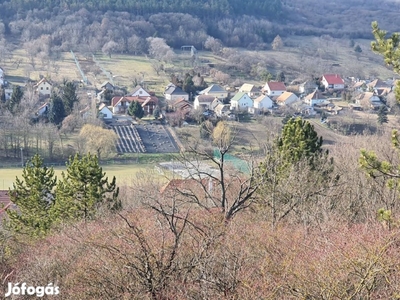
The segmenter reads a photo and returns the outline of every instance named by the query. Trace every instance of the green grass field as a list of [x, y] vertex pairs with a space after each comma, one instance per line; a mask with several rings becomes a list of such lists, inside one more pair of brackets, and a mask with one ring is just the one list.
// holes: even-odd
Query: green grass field
[[[103, 170], [109, 178], [116, 177], [118, 185], [123, 185], [128, 183], [135, 179], [137, 175], [141, 172], [151, 175], [157, 176], [157, 173], [154, 168], [155, 164], [132, 164], [130, 165], [109, 165], [103, 166]], [[22, 175], [22, 168], [8, 168], [4, 169], [0, 169], [0, 189], [5, 190], [12, 186], [12, 185], [17, 175], [20, 179]], [[58, 178], [61, 178], [61, 172], [65, 171], [66, 167], [55, 167], [54, 169], [56, 174]]]

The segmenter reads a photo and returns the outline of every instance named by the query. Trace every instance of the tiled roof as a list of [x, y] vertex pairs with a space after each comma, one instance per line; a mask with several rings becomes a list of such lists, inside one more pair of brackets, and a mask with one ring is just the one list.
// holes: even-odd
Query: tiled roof
[[12, 204], [11, 199], [10, 201], [9, 191], [7, 190], [0, 190], [0, 217]]
[[198, 101], [202, 103], [212, 103], [214, 101], [216, 97], [212, 95], [203, 95], [205, 94], [197, 96], [198, 97]]
[[272, 82], [267, 82], [267, 84], [270, 90], [273, 91], [286, 91], [286, 87], [284, 83], [285, 82], [276, 82], [270, 81]]
[[277, 97], [276, 101], [279, 102], [284, 102], [290, 97], [295, 94], [291, 93], [292, 92], [284, 92], [284, 93]]
[[131, 102], [136, 101], [142, 104], [142, 105], [145, 103], [152, 102], [156, 104], [158, 104], [158, 98], [155, 96], [146, 97], [134, 96], [115, 96], [117, 97], [113, 97], [111, 101], [113, 107], [115, 107], [118, 103], [122, 101]]
[[389, 86], [388, 84], [379, 79], [375, 79], [375, 80], [367, 84], [368, 87], [377, 88], [388, 88]]
[[325, 98], [319, 90], [316, 90], [312, 93], [308, 94], [305, 98], [306, 100], [310, 100], [325, 99]]
[[269, 97], [265, 95], [262, 95], [258, 97], [254, 100], [255, 103], [259, 103], [263, 101], [263, 100], [267, 98], [268, 99], [272, 101]]
[[344, 82], [342, 78], [337, 74], [324, 74], [323, 76], [328, 83], [329, 84], [344, 84]]

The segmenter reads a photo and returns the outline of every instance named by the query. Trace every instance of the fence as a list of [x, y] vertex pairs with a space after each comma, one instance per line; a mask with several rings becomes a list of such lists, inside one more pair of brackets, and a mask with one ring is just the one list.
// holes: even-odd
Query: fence
[[[224, 161], [231, 164], [239, 171], [243, 173], [248, 174], [250, 173], [250, 168], [247, 162], [232, 155], [228, 154], [224, 154]], [[218, 159], [220, 159], [221, 158], [221, 154], [216, 148], [214, 151], [214, 157]]]

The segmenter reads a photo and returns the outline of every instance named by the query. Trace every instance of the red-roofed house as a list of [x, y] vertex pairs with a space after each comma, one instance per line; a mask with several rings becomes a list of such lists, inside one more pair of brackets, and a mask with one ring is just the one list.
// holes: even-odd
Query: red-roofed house
[[113, 97], [111, 102], [112, 104], [113, 109], [113, 113], [116, 114], [117, 113], [122, 114], [126, 113], [129, 106], [131, 102], [135, 101], [139, 102], [142, 106], [144, 110], [145, 114], [153, 114], [153, 112], [155, 108], [158, 104], [159, 102], [157, 97], [155, 96], [146, 97], [134, 96], [115, 96], [117, 97]]
[[284, 83], [282, 82], [274, 82], [270, 81], [272, 82], [267, 82], [262, 90], [264, 93], [270, 97], [280, 96], [282, 94], [286, 91], [286, 87]]
[[1, 220], [6, 210], [11, 206], [12, 206], [12, 203], [10, 199], [9, 192], [8, 190], [0, 190], [0, 218]]
[[321, 82], [325, 87], [325, 89], [342, 90], [344, 89], [344, 80], [337, 74], [324, 74], [322, 77]]

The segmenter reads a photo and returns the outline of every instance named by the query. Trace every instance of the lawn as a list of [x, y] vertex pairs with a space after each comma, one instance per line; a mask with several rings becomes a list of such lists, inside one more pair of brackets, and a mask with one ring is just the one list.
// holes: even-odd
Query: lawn
[[[110, 179], [115, 176], [117, 180], [117, 184], [122, 184], [127, 183], [136, 178], [136, 175], [141, 172], [144, 172], [156, 175], [159, 174], [155, 171], [154, 164], [131, 164], [127, 165], [107, 165], [103, 166], [103, 170]], [[6, 168], [4, 169], [0, 169], [0, 189], [4, 190], [11, 187], [17, 175], [20, 179], [22, 175], [22, 168]], [[55, 172], [58, 178], [61, 178], [61, 172], [65, 171], [66, 167], [54, 167]]]

